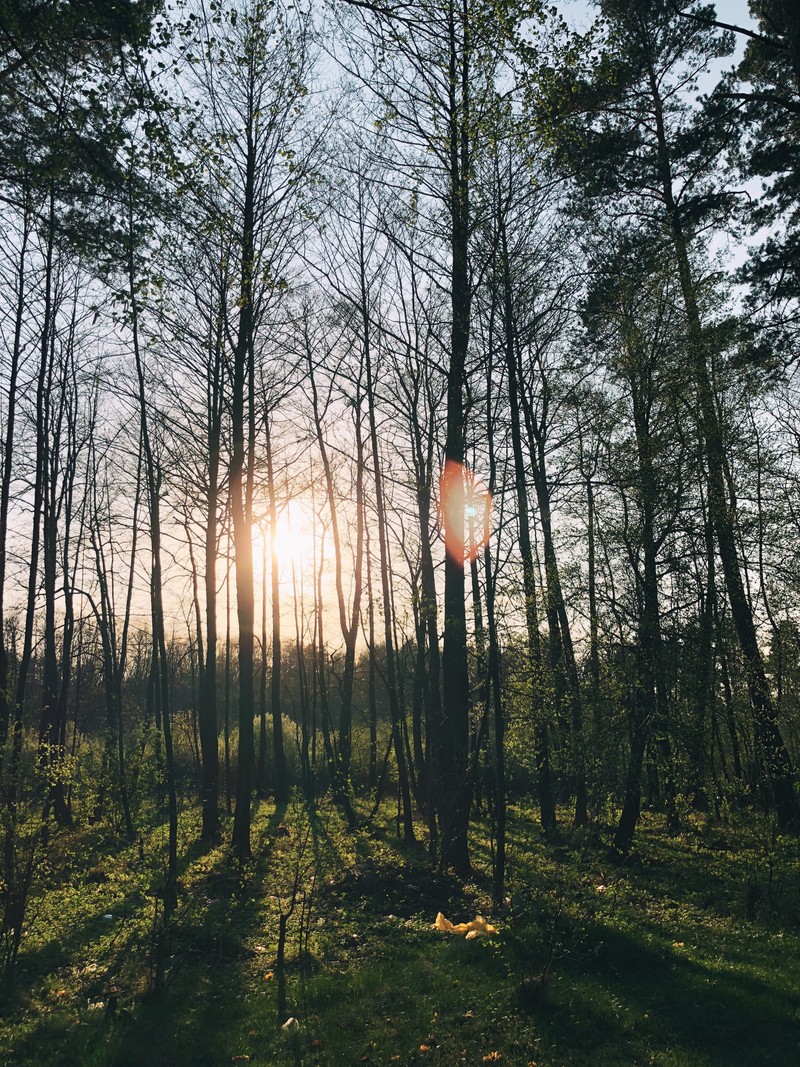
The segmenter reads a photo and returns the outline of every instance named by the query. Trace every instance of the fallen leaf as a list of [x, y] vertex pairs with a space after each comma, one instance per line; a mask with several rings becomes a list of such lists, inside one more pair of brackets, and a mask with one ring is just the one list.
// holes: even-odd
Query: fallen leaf
[[425, 1044], [421, 1044], [419, 1047], [419, 1051], [424, 1052], [430, 1051], [430, 1046], [429, 1046]]
[[503, 1058], [500, 1053], [496, 1051], [492, 1051], [483, 1057], [483, 1062], [495, 1062], [499, 1061]]
[[268, 971], [263, 976], [265, 981], [268, 981], [273, 979], [273, 973], [272, 971]]

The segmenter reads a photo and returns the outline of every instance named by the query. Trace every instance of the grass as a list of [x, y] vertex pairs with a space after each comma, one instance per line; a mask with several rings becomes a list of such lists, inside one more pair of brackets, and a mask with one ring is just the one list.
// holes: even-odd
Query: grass
[[[490, 913], [489, 846], [475, 825], [475, 876], [468, 884], [430, 870], [423, 851], [402, 851], [388, 808], [372, 830], [348, 835], [335, 811], [326, 806], [310, 811], [296, 798], [285, 811], [263, 802], [254, 812], [255, 861], [240, 872], [221, 847], [205, 855], [197, 845], [197, 813], [189, 808], [181, 818], [181, 901], [171, 937], [167, 988], [156, 998], [147, 986], [164, 831], [154, 825], [140, 843], [122, 848], [114, 836], [86, 826], [61, 840], [61, 853], [37, 897], [19, 963], [17, 990], [0, 1021], [0, 1064], [105, 1067], [215, 1067], [238, 1062], [256, 1067], [503, 1064], [684, 1067], [791, 1065], [800, 1062], [800, 877], [796, 843], [780, 840], [756, 819], [736, 828], [697, 824], [680, 837], [668, 837], [655, 820], [645, 819], [633, 858], [619, 867], [602, 844], [568, 836], [556, 847], [543, 844], [530, 808], [511, 810], [509, 900], [494, 918], [501, 932], [495, 937], [466, 941], [431, 928], [438, 910], [456, 921]], [[279, 914], [290, 909], [293, 882], [299, 887], [289, 925], [284, 977], [275, 968]], [[283, 1035], [277, 1008], [282, 983], [287, 1013], [300, 1021], [296, 1034]]]

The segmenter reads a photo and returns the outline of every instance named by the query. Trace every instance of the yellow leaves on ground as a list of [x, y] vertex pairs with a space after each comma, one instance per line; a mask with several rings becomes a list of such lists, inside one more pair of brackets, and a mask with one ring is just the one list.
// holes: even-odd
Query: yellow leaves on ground
[[483, 1062], [497, 1062], [502, 1059], [502, 1055], [497, 1051], [493, 1051], [483, 1056]]
[[438, 931], [465, 936], [466, 939], [472, 939], [481, 936], [486, 936], [498, 933], [498, 928], [490, 924], [480, 915], [470, 922], [454, 924], [439, 912], [433, 925]]

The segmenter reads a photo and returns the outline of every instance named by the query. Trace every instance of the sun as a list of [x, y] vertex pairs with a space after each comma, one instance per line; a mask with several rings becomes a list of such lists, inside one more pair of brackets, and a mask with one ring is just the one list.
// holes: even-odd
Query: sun
[[279, 561], [286, 564], [306, 562], [311, 562], [315, 553], [313, 534], [304, 523], [299, 521], [298, 509], [287, 507], [278, 518], [274, 535], [271, 542], [275, 549]]
[[297, 569], [312, 567], [320, 548], [315, 542], [314, 527], [310, 510], [300, 502], [294, 500], [279, 511], [274, 533], [270, 531], [268, 519], [253, 528], [253, 543], [254, 553], [260, 560], [265, 555], [269, 556], [273, 547], [275, 551], [281, 572], [288, 572], [293, 566]]

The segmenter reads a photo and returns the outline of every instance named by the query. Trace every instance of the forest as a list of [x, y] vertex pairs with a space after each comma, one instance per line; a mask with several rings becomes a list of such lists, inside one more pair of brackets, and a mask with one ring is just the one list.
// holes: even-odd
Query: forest
[[0, 1066], [465, 1065], [698, 1067], [798, 1063], [800, 1041], [800, 9], [786, 0], [204, 0], [0, 0]]

